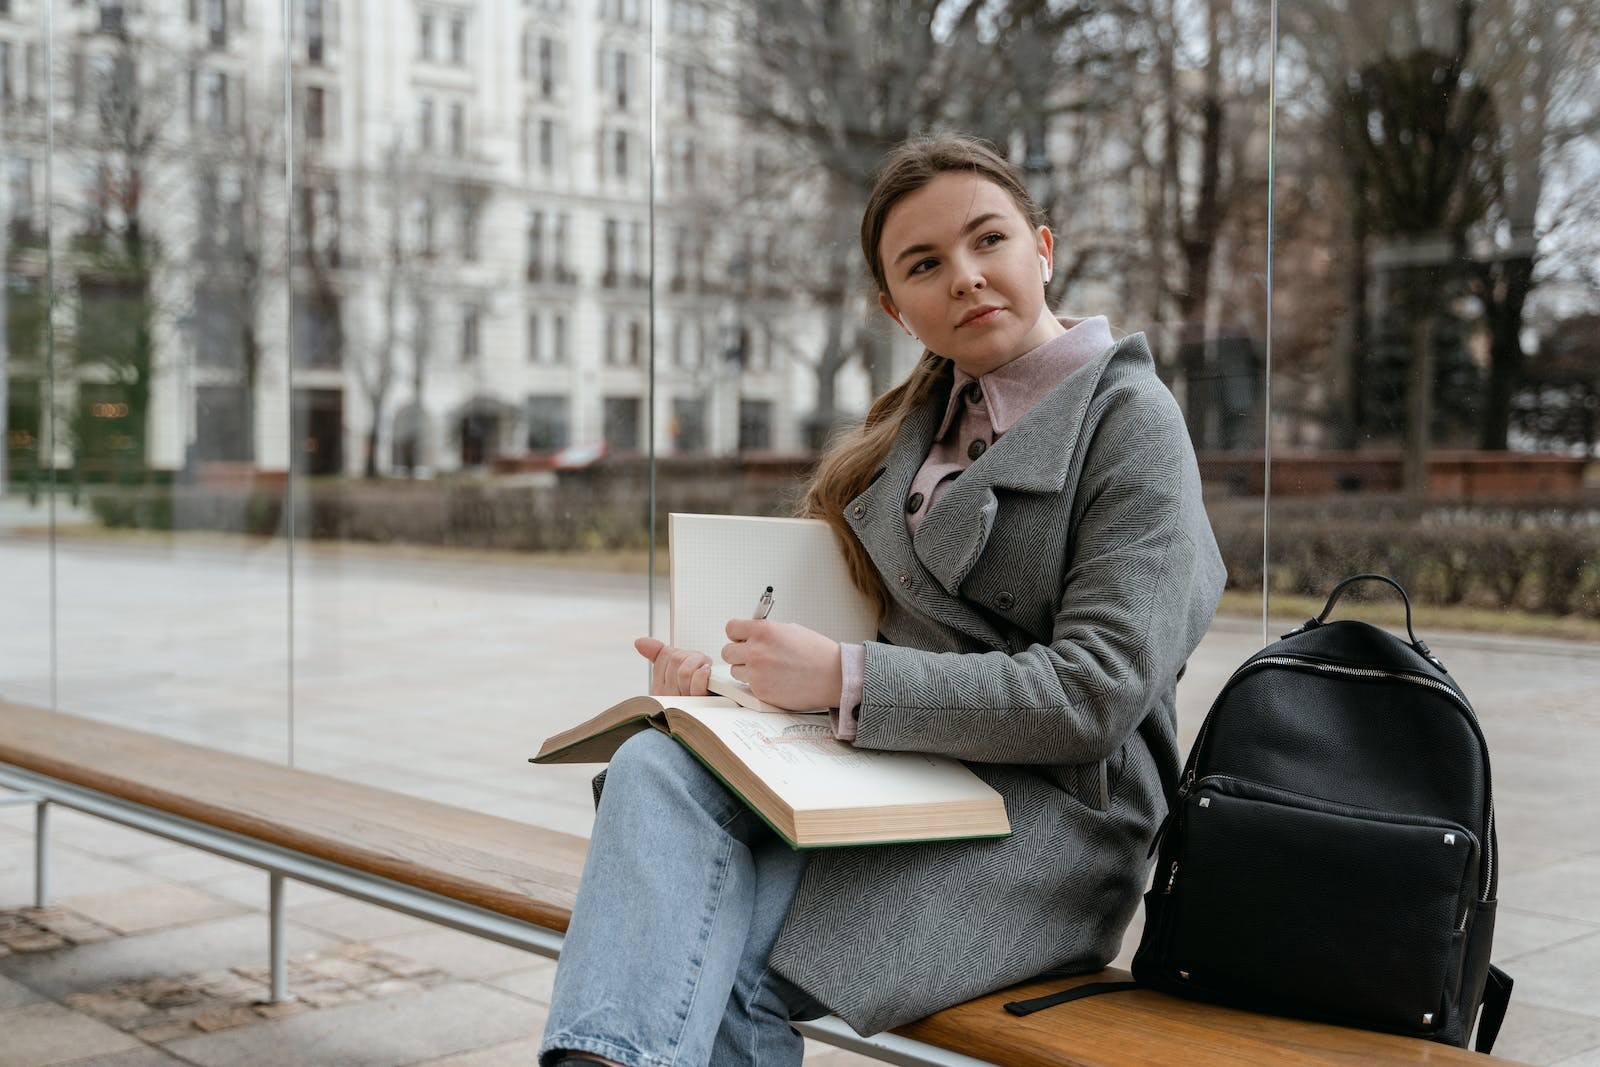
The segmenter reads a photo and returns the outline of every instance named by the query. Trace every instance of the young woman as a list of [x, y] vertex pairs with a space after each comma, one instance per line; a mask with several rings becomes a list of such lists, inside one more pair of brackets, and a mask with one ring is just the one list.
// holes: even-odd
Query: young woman
[[[798, 852], [790, 849], [679, 746], [652, 730], [628, 740], [610, 764], [578, 900], [555, 984], [541, 1064], [799, 1064], [803, 1044], [788, 1022], [834, 1011], [859, 1032], [872, 1034], [1048, 970], [1099, 969], [1116, 954], [1147, 877], [1146, 850], [1176, 780], [1175, 681], [1211, 619], [1225, 576], [1201, 502], [1197, 469], [1180, 411], [1156, 375], [1142, 334], [1114, 342], [1105, 319], [1056, 320], [1045, 304], [1054, 240], [1013, 166], [981, 142], [946, 136], [908, 142], [889, 154], [865, 208], [861, 243], [885, 313], [927, 349], [909, 378], [873, 403], [863, 427], [825, 455], [803, 509], [833, 525], [858, 583], [881, 606], [880, 641], [846, 647], [791, 623], [731, 619], [722, 656], [763, 700], [798, 709], [833, 707], [836, 736], [864, 747], [944, 753], [964, 760], [1004, 796], [1014, 832], [1007, 839]], [[710, 666], [704, 657], [644, 637], [636, 647], [652, 664], [653, 693], [703, 694]]]

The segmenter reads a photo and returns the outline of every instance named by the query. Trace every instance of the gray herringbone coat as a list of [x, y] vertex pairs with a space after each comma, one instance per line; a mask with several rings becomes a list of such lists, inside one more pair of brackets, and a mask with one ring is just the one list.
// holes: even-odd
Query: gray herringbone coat
[[910, 416], [878, 477], [847, 509], [847, 519], [888, 583], [893, 601], [878, 643], [867, 643], [858, 746], [946, 753], [961, 758], [1003, 794], [1014, 833], [999, 840], [822, 850], [814, 855], [771, 957], [775, 967], [862, 1033], [875, 1033], [1048, 970], [1093, 971], [1115, 956], [1147, 877], [1146, 848], [1165, 809], [1163, 786], [1178, 774], [1174, 688], [1180, 670], [1210, 623], [1225, 574], [1201, 500], [1197, 468], [1181, 413], [1155, 372], [1143, 335], [1133, 334], [1065, 380], [959, 476], [910, 537], [903, 504], [944, 411], [940, 401]]

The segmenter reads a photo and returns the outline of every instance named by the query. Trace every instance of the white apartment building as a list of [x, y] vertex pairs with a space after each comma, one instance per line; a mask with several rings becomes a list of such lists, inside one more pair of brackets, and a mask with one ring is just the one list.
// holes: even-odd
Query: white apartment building
[[[378, 472], [489, 467], [495, 459], [576, 447], [642, 452], [649, 432], [662, 453], [796, 450], [815, 397], [814, 376], [786, 355], [817, 330], [804, 303], [761, 272], [759, 207], [738, 202], [735, 178], [745, 144], [730, 109], [717, 104], [693, 64], [652, 57], [649, 0], [291, 0], [292, 23], [268, 0], [56, 0], [52, 55], [45, 56], [45, 0], [0, 0], [0, 211], [9, 221], [0, 254], [8, 275], [7, 411], [12, 458], [53, 438], [58, 468], [136, 447], [157, 470], [218, 461], [358, 474], [371, 456]], [[692, 0], [659, 0], [655, 55], [671, 56], [674, 36], [719, 33], [713, 15]], [[54, 390], [28, 308], [45, 287], [45, 227], [54, 256]], [[865, 382], [846, 376], [849, 407], [865, 403]], [[130, 422], [145, 403], [144, 440]], [[54, 157], [44, 134], [53, 113]]]

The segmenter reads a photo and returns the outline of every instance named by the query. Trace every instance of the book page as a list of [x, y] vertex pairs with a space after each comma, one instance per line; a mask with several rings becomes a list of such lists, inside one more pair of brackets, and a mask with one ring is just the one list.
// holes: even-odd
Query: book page
[[980, 802], [995, 796], [994, 791], [960, 762], [946, 757], [910, 752], [891, 752], [857, 748], [834, 738], [828, 722], [812, 715], [762, 712], [736, 708], [695, 713], [695, 719], [743, 762], [763, 782], [797, 811], [826, 808], [932, 804], [969, 800]]
[[718, 653], [727, 642], [725, 627], [730, 618], [751, 618], [766, 587], [772, 585], [774, 602], [769, 619], [803, 625], [840, 642], [860, 642], [876, 638], [876, 615], [866, 598], [852, 582], [833, 532], [822, 520], [673, 513], [669, 520], [671, 572], [671, 645], [706, 653], [731, 683]]

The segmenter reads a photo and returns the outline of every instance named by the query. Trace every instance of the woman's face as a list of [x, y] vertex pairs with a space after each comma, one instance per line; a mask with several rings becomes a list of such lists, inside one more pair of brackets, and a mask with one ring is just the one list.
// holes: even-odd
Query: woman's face
[[951, 359], [965, 372], [978, 378], [1038, 346], [1063, 330], [1045, 306], [1041, 256], [1050, 259], [1053, 239], [1047, 227], [1032, 228], [1007, 191], [987, 178], [967, 172], [946, 172], [894, 203], [886, 218], [878, 251], [889, 289], [879, 297], [884, 310], [933, 352]]

